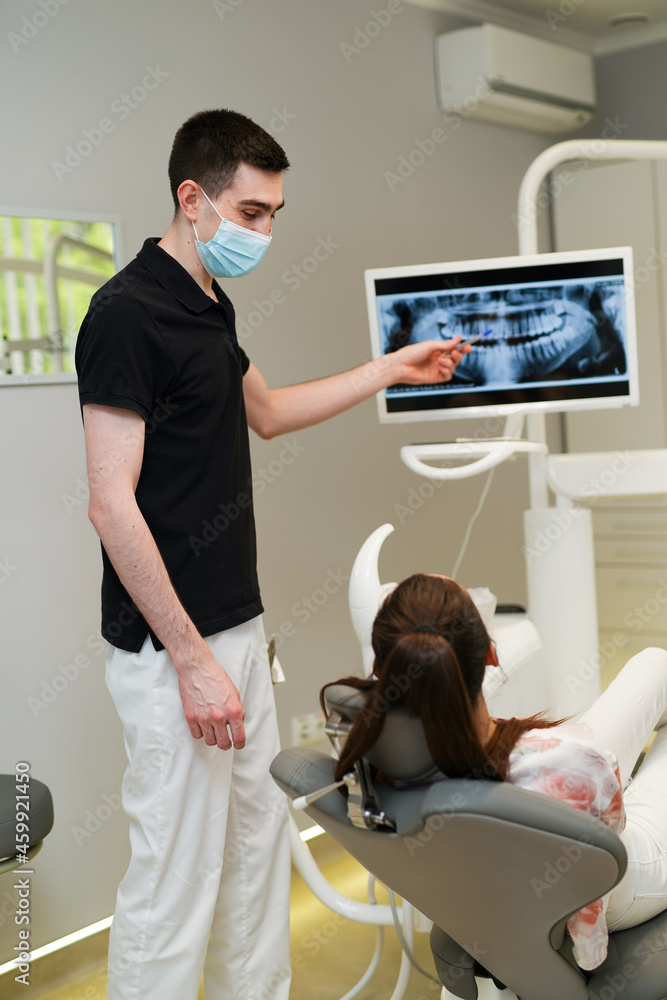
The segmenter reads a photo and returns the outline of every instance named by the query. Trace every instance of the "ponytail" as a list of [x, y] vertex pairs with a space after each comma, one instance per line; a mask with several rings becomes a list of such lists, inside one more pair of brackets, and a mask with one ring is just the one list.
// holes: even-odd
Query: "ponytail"
[[[461, 777], [487, 765], [487, 757], [478, 735], [473, 711], [457, 657], [449, 641], [439, 633], [413, 632], [400, 638], [391, 652], [377, 681], [352, 677], [338, 682], [369, 692], [365, 707], [355, 720], [344, 746], [336, 768], [336, 780], [340, 780], [375, 743], [381, 734], [386, 713], [390, 707], [400, 705], [410, 713], [421, 718], [428, 748], [437, 767], [449, 777]], [[499, 780], [500, 776], [494, 773], [488, 775]]]
[[[386, 598], [375, 619], [372, 636], [377, 680], [349, 677], [337, 682], [367, 692], [366, 705], [352, 726], [336, 768], [336, 779], [340, 780], [375, 743], [381, 734], [387, 709], [398, 705], [421, 719], [428, 748], [437, 767], [448, 777], [468, 777], [507, 780], [510, 753], [520, 738], [528, 730], [554, 727], [564, 720], [549, 722], [542, 713], [530, 717], [496, 721], [495, 730], [485, 746], [480, 738], [474, 713], [481, 691], [491, 639], [468, 593], [454, 581], [445, 577], [417, 574], [404, 581]], [[326, 715], [325, 686], [319, 696]]]

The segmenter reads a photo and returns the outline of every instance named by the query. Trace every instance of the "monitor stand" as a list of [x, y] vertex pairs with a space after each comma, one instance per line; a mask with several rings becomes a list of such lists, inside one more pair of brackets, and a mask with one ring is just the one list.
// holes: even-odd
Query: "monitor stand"
[[[527, 440], [522, 438], [525, 413], [519, 410], [507, 416], [502, 436], [497, 439], [479, 436], [472, 438], [460, 438], [451, 442], [407, 445], [402, 447], [400, 453], [402, 461], [416, 474], [438, 480], [457, 480], [471, 477], [487, 471], [519, 453], [546, 455], [548, 450], [545, 442], [541, 440]], [[445, 466], [428, 464], [443, 461], [450, 463]]]

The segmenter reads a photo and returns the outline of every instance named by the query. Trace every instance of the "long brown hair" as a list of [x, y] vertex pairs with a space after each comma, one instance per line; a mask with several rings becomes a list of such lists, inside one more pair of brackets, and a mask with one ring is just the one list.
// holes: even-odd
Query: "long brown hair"
[[[336, 768], [336, 779], [340, 780], [375, 743], [381, 733], [387, 708], [398, 704], [421, 719], [428, 748], [436, 765], [448, 777], [473, 777], [506, 780], [509, 756], [518, 739], [529, 729], [550, 727], [560, 724], [545, 719], [542, 713], [528, 718], [497, 720], [494, 733], [486, 745], [482, 744], [475, 722], [475, 708], [482, 686], [491, 639], [471, 596], [454, 581], [444, 577], [416, 574], [403, 581], [385, 600], [377, 614], [372, 633], [376, 679], [351, 677], [338, 681], [368, 692], [367, 704], [351, 728]], [[326, 712], [324, 697], [328, 685], [322, 689], [320, 700]]]

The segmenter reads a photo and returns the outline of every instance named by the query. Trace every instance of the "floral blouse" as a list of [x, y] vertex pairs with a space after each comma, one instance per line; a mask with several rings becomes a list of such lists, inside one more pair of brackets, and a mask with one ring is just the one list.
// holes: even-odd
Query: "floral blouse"
[[[626, 826], [618, 764], [612, 753], [595, 747], [592, 729], [584, 723], [562, 723], [556, 728], [531, 730], [518, 740], [509, 758], [509, 782], [526, 789], [546, 794], [590, 814], [619, 834]], [[574, 958], [583, 970], [594, 970], [603, 962], [607, 954], [608, 934], [605, 916], [610, 892], [571, 916], [566, 925], [573, 942]]]

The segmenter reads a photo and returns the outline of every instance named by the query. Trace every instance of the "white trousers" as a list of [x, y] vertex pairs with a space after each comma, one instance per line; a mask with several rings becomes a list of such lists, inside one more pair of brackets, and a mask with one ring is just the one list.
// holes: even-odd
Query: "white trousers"
[[108, 647], [106, 682], [123, 725], [128, 764], [122, 787], [123, 806], [130, 819], [131, 862], [119, 887], [109, 946], [108, 1000], [196, 1000], [203, 971], [206, 1000], [286, 1000], [289, 993], [289, 898], [290, 864], [286, 799], [269, 775], [269, 766], [279, 748], [275, 706], [261, 617], [205, 640], [238, 689], [245, 708], [246, 748], [224, 751], [192, 738], [185, 720], [176, 671], [166, 651], [156, 652], [149, 637], [138, 655]]
[[[609, 930], [620, 930], [635, 926], [667, 909], [667, 651], [650, 647], [631, 658], [610, 686], [581, 717], [594, 731], [598, 745], [614, 753], [619, 763], [627, 822], [621, 837], [628, 854], [628, 867], [625, 875], [612, 891], [606, 915]], [[652, 744], [634, 778], [629, 780], [635, 764], [654, 729], [656, 733]]]

